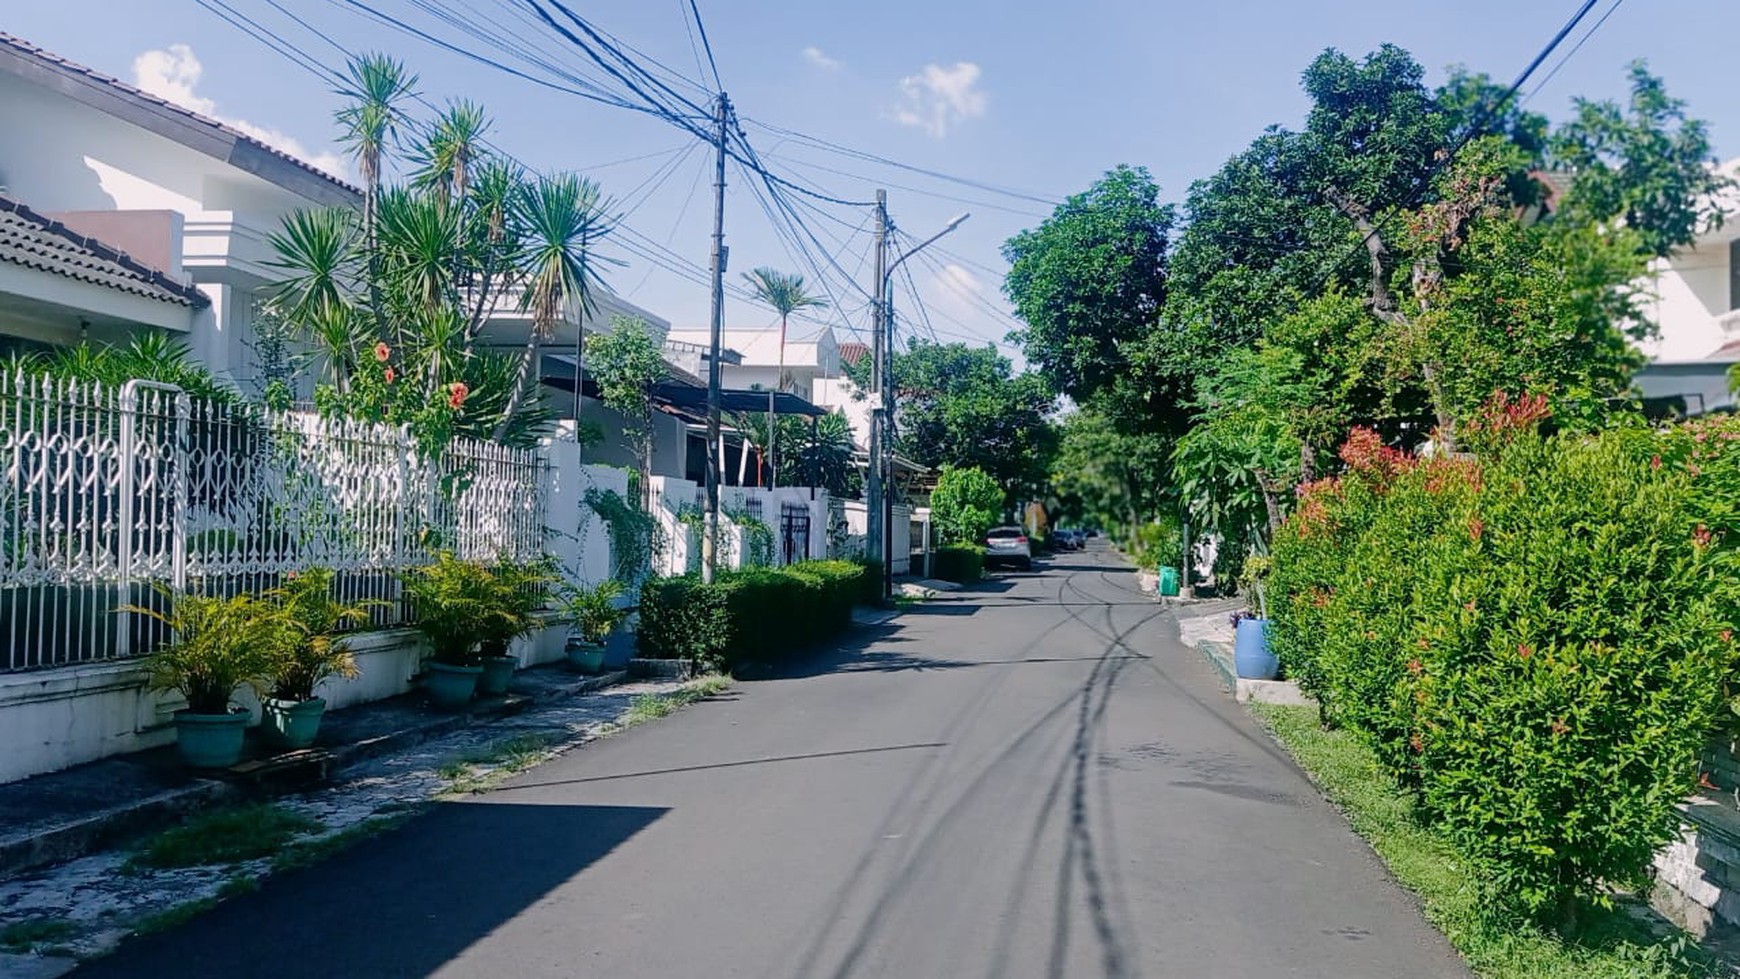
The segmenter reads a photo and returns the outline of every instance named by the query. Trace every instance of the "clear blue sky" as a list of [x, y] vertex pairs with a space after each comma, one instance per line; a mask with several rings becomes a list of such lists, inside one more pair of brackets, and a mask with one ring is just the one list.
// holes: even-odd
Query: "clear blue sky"
[[[1298, 125], [1305, 109], [1298, 73], [1325, 46], [1361, 55], [1387, 40], [1411, 50], [1436, 80], [1454, 63], [1509, 81], [1577, 7], [1575, 0], [1381, 0], [1196, 2], [1095, 0], [1043, 4], [1029, 0], [887, 0], [872, 4], [778, 0], [698, 0], [723, 79], [740, 114], [926, 168], [1055, 197], [1077, 191], [1118, 162], [1148, 166], [1173, 200], [1271, 123]], [[626, 224], [704, 268], [708, 257], [711, 161], [676, 129], [649, 117], [579, 101], [474, 64], [367, 20], [344, 0], [280, 0], [350, 49], [385, 49], [409, 63], [434, 101], [461, 95], [482, 101], [495, 117], [494, 141], [535, 167], [582, 169], [632, 209]], [[14, 0], [0, 16], [0, 27], [76, 61], [133, 81], [138, 59], [160, 87], [177, 85], [204, 110], [286, 135], [312, 156], [333, 152], [331, 114], [338, 101], [315, 79], [191, 0]], [[1000, 242], [1036, 221], [1042, 206], [792, 146], [752, 127], [750, 136], [772, 169], [845, 198], [864, 198], [885, 185], [901, 229], [921, 238], [963, 209], [974, 217], [946, 241], [950, 269], [910, 263], [932, 327], [944, 338], [1002, 339], [1010, 323], [985, 308], [1008, 309], [997, 294]], [[1705, 0], [1631, 0], [1622, 4], [1528, 106], [1558, 118], [1574, 96], [1621, 97], [1626, 63], [1644, 57], [1711, 127], [1720, 156], [1740, 155], [1740, 89], [1726, 64], [1740, 31], [1740, 3]], [[596, 0], [576, 7], [599, 26], [691, 78], [703, 78], [686, 24], [686, 0]], [[705, 325], [707, 289], [616, 247], [627, 264], [608, 273], [615, 290], [684, 327]], [[733, 276], [763, 263], [800, 271], [735, 169], [726, 210]], [[444, 0], [471, 9], [484, 29], [513, 32], [572, 62], [577, 53], [526, 25], [523, 0]], [[864, 212], [829, 207], [844, 224], [809, 215], [841, 267], [866, 280]], [[331, 65], [341, 56], [264, 0], [226, 0]], [[440, 25], [409, 0], [370, 0], [370, 5], [430, 29]], [[727, 325], [764, 327], [772, 316], [733, 300]], [[835, 282], [845, 321], [861, 327], [863, 298]], [[1027, 214], [942, 199], [916, 190], [974, 198]], [[897, 302], [905, 315], [918, 309], [903, 279]], [[805, 160], [863, 175], [852, 177], [806, 168]], [[1602, 0], [1586, 27], [1613, 5]], [[442, 26], [443, 36], [478, 43]]]

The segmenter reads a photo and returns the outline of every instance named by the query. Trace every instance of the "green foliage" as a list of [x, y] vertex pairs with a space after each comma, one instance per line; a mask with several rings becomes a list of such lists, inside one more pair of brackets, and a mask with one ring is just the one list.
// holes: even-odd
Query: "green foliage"
[[751, 515], [747, 511], [727, 512], [726, 517], [734, 524], [743, 530], [745, 547], [744, 564], [753, 567], [767, 567], [774, 563], [776, 544], [774, 532], [766, 522]]
[[343, 603], [333, 593], [333, 571], [323, 568], [310, 568], [288, 575], [284, 586], [263, 596], [282, 610], [291, 631], [290, 640], [281, 647], [279, 660], [272, 669], [273, 685], [272, 696], [281, 700], [300, 702], [312, 699], [319, 684], [329, 677], [354, 678], [359, 670], [348, 644], [339, 638], [341, 633], [368, 621], [370, 607], [384, 603], [376, 602]]
[[574, 587], [564, 595], [561, 608], [563, 616], [573, 623], [587, 642], [602, 645], [628, 611], [617, 604], [625, 589], [617, 579], [607, 579], [592, 587]]
[[499, 561], [487, 569], [491, 579], [492, 613], [485, 617], [481, 645], [484, 655], [505, 655], [510, 642], [534, 631], [539, 625], [537, 613], [544, 608], [549, 589], [557, 580], [551, 559], [542, 559], [527, 562]]
[[126, 867], [131, 870], [180, 868], [216, 864], [231, 864], [272, 856], [299, 836], [318, 832], [324, 827], [312, 818], [280, 806], [261, 803], [199, 813], [180, 826], [165, 831], [150, 839], [128, 861]]
[[234, 389], [221, 382], [193, 357], [186, 345], [168, 334], [151, 332], [134, 336], [124, 345], [107, 345], [85, 341], [47, 353], [22, 353], [13, 357], [6, 367], [7, 371], [42, 372], [54, 377], [93, 382], [117, 389], [130, 380], [139, 379], [178, 386], [194, 398], [210, 402], [234, 404], [241, 400]]
[[[426, 452], [457, 434], [529, 446], [549, 427], [553, 415], [535, 394], [538, 353], [570, 306], [587, 312], [599, 282], [596, 245], [609, 231], [610, 204], [590, 181], [567, 173], [528, 177], [523, 169], [492, 152], [483, 141], [490, 122], [481, 108], [465, 100], [452, 103], [429, 125], [416, 125], [403, 111], [417, 81], [401, 64], [380, 54], [351, 60], [341, 94], [347, 102], [336, 116], [365, 185], [361, 211], [343, 208], [292, 213], [271, 240], [282, 277], [266, 311], [268, 320], [286, 325], [317, 351], [323, 375], [314, 400], [323, 412], [408, 425]], [[496, 351], [481, 341], [483, 320], [505, 300], [514, 300], [533, 322], [526, 345], [517, 355]], [[403, 147], [409, 185], [382, 186], [392, 150]]]
[[955, 543], [941, 546], [936, 550], [933, 560], [932, 575], [940, 580], [966, 584], [978, 581], [983, 577], [984, 565], [984, 551], [981, 546], [971, 543]]
[[[1646, 873], [1652, 852], [1677, 834], [1676, 805], [1696, 780], [1698, 753], [1722, 703], [1724, 683], [1739, 662], [1731, 633], [1740, 597], [1729, 554], [1704, 519], [1735, 506], [1731, 495], [1715, 507], [1704, 497], [1732, 493], [1725, 483], [1706, 485], [1686, 452], [1661, 454], [1662, 438], [1637, 430], [1544, 439], [1527, 431], [1534, 415], [1512, 410], [1508, 427], [1502, 412], [1489, 412], [1481, 426], [1494, 432], [1488, 458], [1419, 461], [1384, 448], [1371, 432], [1357, 432], [1343, 451], [1348, 475], [1310, 486], [1276, 543], [1271, 583], [1272, 641], [1287, 670], [1318, 696], [1326, 718], [1364, 737], [1394, 778], [1419, 788], [1424, 813], [1471, 862], [1500, 905], [1548, 918], [1572, 908], [1575, 895], [1604, 901], [1603, 884], [1632, 885]], [[1670, 447], [1699, 443], [1677, 433], [1665, 438]]]
[[1177, 521], [1170, 519], [1161, 519], [1137, 525], [1133, 530], [1128, 543], [1128, 553], [1140, 568], [1155, 570], [1161, 567], [1182, 568], [1182, 530]]
[[861, 490], [862, 474], [853, 461], [854, 444], [849, 421], [842, 412], [833, 412], [816, 420], [814, 432], [802, 419], [789, 418], [781, 422], [779, 433], [779, 457], [785, 461], [782, 465], [782, 482], [789, 485], [810, 486], [824, 490], [834, 497], [849, 498], [857, 496]]
[[963, 343], [944, 344], [916, 341], [907, 352], [896, 353], [892, 366], [895, 388], [901, 393], [897, 415], [897, 451], [924, 465], [939, 469], [945, 466], [980, 469], [995, 480], [1010, 500], [1031, 492], [1044, 484], [1046, 459], [1051, 453], [1051, 429], [1047, 418], [1056, 401], [1039, 375], [1031, 373], [1014, 374], [1010, 362], [990, 346], [975, 348]]
[[599, 490], [594, 488], [587, 491], [584, 498], [587, 505], [605, 522], [611, 549], [613, 578], [631, 585], [640, 581], [650, 574], [652, 558], [660, 542], [660, 528], [654, 516], [639, 507], [631, 504], [613, 490]]
[[1051, 388], [1082, 402], [1108, 386], [1129, 365], [1122, 346], [1140, 337], [1152, 325], [1164, 299], [1168, 238], [1174, 218], [1173, 209], [1158, 202], [1159, 188], [1145, 169], [1121, 166], [1109, 171], [1086, 192], [1069, 197], [1038, 227], [1007, 240], [1002, 250], [1011, 267], [1003, 287], [1025, 327], [1013, 335]]
[[641, 597], [641, 621], [637, 636], [641, 655], [661, 659], [685, 659], [704, 669], [732, 669], [746, 662], [780, 660], [846, 630], [853, 606], [865, 594], [865, 566], [844, 561], [810, 561], [779, 568], [759, 568], [721, 573], [710, 585], [693, 576], [660, 579], [644, 584]]
[[643, 480], [650, 475], [653, 419], [652, 387], [666, 375], [661, 346], [642, 319], [613, 315], [611, 331], [592, 339], [587, 349], [585, 372], [597, 383], [603, 405], [621, 414], [625, 420], [623, 435], [636, 450], [638, 470]]
[[980, 469], [944, 466], [931, 497], [932, 518], [944, 542], [963, 542], [978, 543], [998, 521], [1004, 510], [1004, 493], [992, 478]]
[[413, 609], [415, 627], [429, 641], [434, 662], [455, 666], [473, 666], [478, 664], [480, 643], [517, 626], [510, 608], [505, 606], [501, 585], [497, 577], [481, 562], [460, 560], [449, 552], [441, 552], [433, 564], [414, 569], [404, 582], [405, 593]]
[[165, 625], [174, 638], [153, 652], [146, 661], [150, 673], [149, 688], [161, 692], [179, 692], [186, 698], [190, 713], [220, 716], [228, 711], [231, 696], [244, 685], [263, 691], [294, 635], [282, 609], [249, 593], [226, 597], [189, 594], [176, 595], [161, 586], [157, 591], [170, 607], [167, 612], [133, 605], [123, 606], [121, 611], [144, 615]]
[[1082, 523], [1120, 529], [1119, 537], [1126, 536], [1169, 505], [1171, 442], [1163, 436], [1133, 431], [1096, 406], [1087, 406], [1069, 414], [1058, 428], [1058, 449], [1052, 461], [1051, 486], [1063, 513], [1072, 514]]
[[1563, 211], [1579, 224], [1621, 223], [1636, 236], [1645, 254], [1659, 258], [1693, 242], [1699, 232], [1721, 225], [1717, 194], [1732, 183], [1716, 169], [1705, 123], [1686, 117], [1684, 101], [1668, 96], [1663, 81], [1639, 61], [1630, 65], [1631, 91], [1628, 105], [1577, 98], [1575, 117], [1554, 134], [1550, 146], [1554, 164], [1576, 175]]

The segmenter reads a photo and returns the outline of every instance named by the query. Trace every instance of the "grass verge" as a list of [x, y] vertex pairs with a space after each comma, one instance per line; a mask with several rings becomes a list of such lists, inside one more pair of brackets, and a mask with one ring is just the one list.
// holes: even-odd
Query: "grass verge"
[[16, 922], [0, 927], [0, 950], [12, 952], [25, 952], [47, 945], [53, 945], [77, 933], [78, 929], [72, 922], [59, 918], [35, 918]]
[[237, 863], [273, 855], [299, 836], [318, 832], [323, 828], [319, 822], [305, 815], [272, 804], [254, 804], [216, 810], [196, 815], [183, 824], [152, 837], [126, 862], [125, 869], [132, 871]]
[[1733, 974], [1699, 949], [1684, 933], [1662, 934], [1632, 911], [1587, 906], [1578, 911], [1583, 928], [1574, 939], [1548, 932], [1525, 922], [1498, 920], [1482, 911], [1476, 882], [1448, 843], [1414, 818], [1411, 798], [1383, 773], [1371, 752], [1346, 731], [1323, 731], [1315, 708], [1252, 704], [1250, 708], [1385, 862], [1394, 876], [1420, 898], [1426, 917], [1441, 930], [1483, 979], [1709, 979]]

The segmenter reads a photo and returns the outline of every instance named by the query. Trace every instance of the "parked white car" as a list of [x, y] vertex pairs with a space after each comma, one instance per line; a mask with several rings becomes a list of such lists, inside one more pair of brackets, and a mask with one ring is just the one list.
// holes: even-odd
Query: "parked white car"
[[1031, 543], [1024, 529], [1018, 526], [1005, 526], [989, 530], [985, 540], [985, 565], [989, 567], [999, 564], [1015, 565], [1023, 570], [1030, 570], [1032, 565]]

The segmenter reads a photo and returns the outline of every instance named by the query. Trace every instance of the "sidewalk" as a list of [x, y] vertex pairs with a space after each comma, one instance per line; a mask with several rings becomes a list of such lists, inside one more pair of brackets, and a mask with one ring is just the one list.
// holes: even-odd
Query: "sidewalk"
[[[0, 787], [0, 975], [58, 976], [81, 959], [102, 954], [133, 931], [153, 929], [225, 895], [254, 887], [259, 877], [306, 861], [403, 818], [434, 799], [484, 788], [494, 780], [594, 739], [647, 708], [647, 701], [684, 686], [679, 682], [621, 684], [624, 673], [584, 678], [550, 665], [517, 673], [511, 695], [481, 702], [464, 714], [435, 714], [414, 694], [333, 713], [322, 729], [323, 750], [310, 751], [307, 767], [279, 770], [280, 780], [261, 781], [228, 771], [220, 777], [192, 776], [177, 766], [172, 747], [110, 759]], [[268, 859], [160, 870], [128, 866], [136, 843], [200, 810], [276, 797], [276, 808], [316, 827]]]

